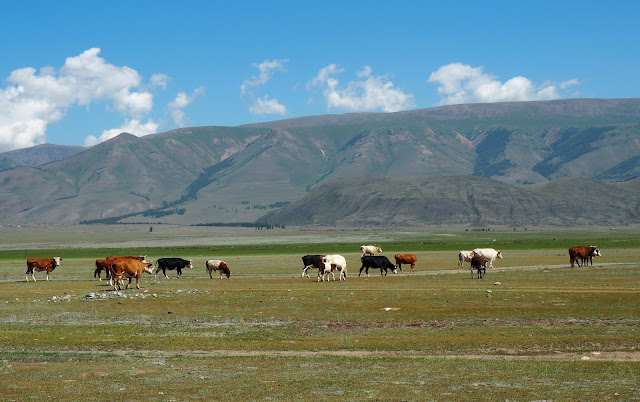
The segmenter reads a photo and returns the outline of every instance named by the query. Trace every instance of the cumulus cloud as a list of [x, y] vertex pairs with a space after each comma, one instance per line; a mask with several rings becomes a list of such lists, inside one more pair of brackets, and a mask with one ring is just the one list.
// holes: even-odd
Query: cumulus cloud
[[556, 84], [547, 82], [537, 87], [527, 78], [520, 76], [513, 77], [505, 82], [501, 82], [493, 75], [484, 72], [482, 67], [473, 67], [460, 63], [453, 63], [441, 67], [430, 75], [428, 82], [438, 84], [438, 92], [441, 97], [441, 104], [484, 103], [494, 102], [517, 101], [548, 100], [561, 98], [560, 90], [580, 83], [575, 79]]
[[135, 119], [126, 119], [124, 123], [121, 127], [107, 130], [104, 130], [102, 134], [98, 137], [91, 135], [87, 137], [84, 142], [84, 146], [93, 146], [112, 138], [124, 132], [138, 136], [143, 136], [156, 133], [159, 125], [150, 119], [144, 124], [139, 120]]
[[275, 60], [266, 60], [258, 64], [254, 63], [253, 66], [259, 69], [259, 74], [253, 76], [249, 79], [244, 81], [241, 85], [241, 95], [245, 95], [251, 86], [257, 88], [267, 83], [273, 76], [276, 70], [285, 71], [285, 63], [289, 62], [289, 59], [277, 59]]
[[[127, 117], [127, 124], [139, 123], [141, 118], [153, 109], [153, 97], [149, 92], [137, 90], [141, 82], [141, 77], [135, 70], [126, 66], [120, 67], [109, 63], [99, 56], [100, 48], [92, 48], [75, 57], [69, 57], [59, 71], [49, 66], [42, 68], [39, 73], [32, 67], [21, 68], [12, 72], [7, 79], [9, 85], [0, 91], [0, 150], [5, 150], [31, 146], [45, 141], [46, 130], [48, 125], [63, 118], [70, 107], [78, 105], [87, 105], [97, 101], [111, 102], [114, 108]], [[156, 82], [161, 83], [163, 79], [156, 77]]]
[[258, 98], [255, 104], [250, 106], [249, 109], [252, 114], [276, 114], [285, 115], [287, 112], [287, 108], [283, 105], [278, 102], [277, 99], [268, 99], [268, 95], [262, 98]]
[[174, 123], [181, 127], [184, 127], [186, 118], [183, 109], [194, 101], [197, 96], [203, 95], [205, 91], [204, 87], [200, 87], [195, 90], [190, 95], [185, 92], [180, 92], [173, 101], [169, 103], [168, 108], [170, 116]]
[[327, 102], [327, 107], [352, 111], [364, 111], [381, 110], [385, 112], [394, 112], [408, 109], [415, 106], [413, 99], [413, 94], [406, 93], [399, 89], [395, 88], [388, 75], [378, 76], [372, 75], [373, 69], [369, 66], [365, 66], [356, 74], [357, 80], [348, 82], [346, 86], [341, 88], [338, 80], [334, 76], [345, 70], [332, 63], [320, 70], [318, 74], [306, 85], [310, 89], [317, 87], [324, 87], [323, 94]]

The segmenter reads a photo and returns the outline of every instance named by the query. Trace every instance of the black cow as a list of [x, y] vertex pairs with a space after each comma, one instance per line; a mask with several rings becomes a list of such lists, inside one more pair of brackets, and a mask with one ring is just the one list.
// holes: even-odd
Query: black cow
[[362, 270], [366, 268], [366, 273], [368, 277], [369, 274], [368, 272], [369, 268], [379, 268], [382, 276], [382, 272], [384, 268], [384, 276], [386, 276], [389, 268], [395, 275], [397, 272], [396, 267], [387, 257], [383, 256], [362, 256], [361, 259], [362, 265], [358, 277], [362, 272]]
[[302, 257], [302, 259], [304, 267], [302, 273], [302, 277], [306, 276], [309, 277], [308, 273], [307, 271], [311, 268], [316, 268], [320, 269], [322, 266], [322, 259], [325, 255], [306, 255]]
[[156, 279], [157, 275], [161, 268], [165, 278], [169, 279], [166, 274], [166, 270], [177, 270], [177, 278], [179, 279], [182, 273], [182, 269], [187, 267], [191, 269], [193, 268], [191, 260], [185, 260], [181, 258], [161, 258], [156, 261], [157, 267], [155, 274]]
[[478, 271], [478, 279], [482, 279], [484, 276], [486, 272], [486, 264], [487, 260], [481, 257], [473, 257], [471, 261], [471, 276], [473, 280], [473, 271], [474, 269]]

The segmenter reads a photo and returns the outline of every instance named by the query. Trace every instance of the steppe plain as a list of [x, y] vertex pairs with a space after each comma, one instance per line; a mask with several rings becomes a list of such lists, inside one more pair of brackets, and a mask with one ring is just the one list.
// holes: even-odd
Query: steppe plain
[[[250, 228], [192, 227], [157, 225], [99, 226], [0, 227], [0, 400], [240, 400], [263, 399], [288, 400], [578, 400], [640, 400], [640, 228], [492, 228], [488, 230], [436, 227], [401, 231], [396, 229], [296, 228], [257, 230]], [[149, 261], [165, 256], [193, 259], [194, 269], [185, 271], [181, 280], [146, 275], [141, 280], [141, 288], [113, 292], [106, 283], [93, 279], [94, 260], [108, 255], [146, 255]], [[416, 271], [381, 277], [377, 271], [358, 278], [360, 244], [378, 244], [390, 259], [396, 253], [415, 253], [419, 259]], [[301, 278], [301, 255], [343, 253], [348, 263], [348, 280], [318, 283], [315, 277]], [[468, 269], [456, 269], [457, 250], [491, 246], [505, 253], [483, 280], [471, 279]], [[46, 282], [43, 273], [36, 273], [37, 282], [25, 282], [26, 258], [61, 256], [63, 261]], [[597, 245], [604, 255], [595, 259], [593, 267], [570, 268], [566, 249], [575, 245]], [[226, 260], [232, 271], [231, 279], [208, 278], [204, 263], [211, 258]]]

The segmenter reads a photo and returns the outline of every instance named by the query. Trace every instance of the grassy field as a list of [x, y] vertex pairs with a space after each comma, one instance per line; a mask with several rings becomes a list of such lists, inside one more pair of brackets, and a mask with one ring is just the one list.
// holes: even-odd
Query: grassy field
[[[367, 230], [297, 229], [258, 231], [252, 229], [158, 226], [150, 233], [147, 226], [0, 228], [0, 399], [131, 400], [257, 399], [296, 400], [452, 400], [456, 399], [563, 400], [640, 399], [640, 267], [637, 261], [640, 244], [639, 229], [583, 228], [557, 230], [532, 228], [498, 229], [485, 232], [444, 229], [397, 232]], [[93, 261], [111, 254], [146, 254], [148, 260], [172, 256], [194, 259], [194, 267], [177, 280], [145, 275], [140, 288], [113, 292], [105, 283], [93, 279]], [[370, 277], [358, 277], [360, 244], [381, 244], [385, 255], [410, 251], [418, 256], [417, 272], [382, 277], [373, 270]], [[342, 253], [349, 266], [347, 281], [323, 283], [300, 277], [302, 254]], [[471, 280], [469, 271], [456, 269], [456, 250], [495, 246], [506, 256], [481, 280]], [[42, 273], [36, 273], [37, 282], [25, 282], [26, 258], [60, 256], [64, 259], [47, 283]], [[597, 244], [604, 256], [595, 259], [593, 268], [568, 268], [568, 246]], [[212, 257], [226, 260], [232, 271], [231, 279], [209, 279], [203, 262]]]

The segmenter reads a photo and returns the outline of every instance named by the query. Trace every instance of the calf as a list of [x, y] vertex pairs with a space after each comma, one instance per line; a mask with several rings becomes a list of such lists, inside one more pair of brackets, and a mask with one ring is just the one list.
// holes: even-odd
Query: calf
[[601, 256], [600, 251], [594, 246], [586, 247], [588, 246], [578, 246], [576, 247], [571, 247], [569, 250], [571, 268], [575, 267], [574, 266], [574, 262], [578, 264], [579, 268], [581, 266], [577, 259], [579, 259], [585, 264], [587, 260], [591, 259], [592, 264], [592, 257], [597, 256]]
[[369, 255], [375, 255], [375, 253], [381, 253], [382, 249], [379, 247], [371, 245], [366, 246], [362, 244], [361, 249], [362, 256]]
[[165, 278], [170, 279], [166, 274], [166, 270], [177, 270], [177, 278], [180, 279], [181, 277], [183, 267], [192, 269], [192, 260], [185, 260], [181, 258], [161, 258], [156, 261], [157, 267], [155, 272], [155, 276], [157, 279], [157, 274], [161, 268]]
[[131, 259], [139, 261], [147, 264], [146, 259], [145, 261], [146, 256], [140, 256], [136, 257], [130, 256], [108, 256], [105, 260], [109, 262], [108, 266], [109, 270], [107, 275], [109, 280], [109, 285], [112, 285], [113, 279], [113, 272], [111, 269], [111, 263], [117, 260], [124, 259]]
[[459, 252], [458, 257], [458, 269], [462, 269], [463, 267], [464, 262], [470, 262], [474, 255], [472, 251], [464, 251], [464, 250]]
[[113, 280], [114, 291], [121, 290], [120, 281], [124, 278], [128, 278], [129, 280], [125, 288], [126, 290], [134, 276], [136, 279], [136, 288], [140, 290], [139, 279], [142, 273], [145, 272], [150, 274], [153, 273], [152, 263], [143, 262], [136, 259], [116, 259], [111, 262], [109, 266]]
[[492, 248], [477, 248], [472, 251], [475, 257], [483, 258], [489, 262], [489, 268], [492, 269], [494, 265], [492, 265], [496, 258], [501, 259], [503, 258], [501, 251], [497, 251]]
[[340, 269], [340, 277], [339, 275], [340, 280], [346, 280], [347, 272], [347, 266], [345, 258], [341, 255], [327, 255], [322, 258], [322, 262], [331, 264], [336, 266], [336, 269]]
[[316, 268], [320, 269], [323, 263], [322, 259], [326, 255], [304, 255], [302, 259], [304, 267], [302, 273], [302, 277], [309, 277], [308, 270], [311, 268]]
[[396, 266], [400, 271], [400, 272], [404, 272], [402, 270], [402, 264], [410, 264], [410, 272], [415, 272], [415, 265], [417, 261], [416, 255], [412, 254], [397, 254], [395, 255], [394, 255]]
[[322, 266], [319, 270], [318, 281], [320, 281], [321, 276], [324, 283], [325, 279], [325, 275], [327, 279], [327, 282], [329, 282], [328, 275], [331, 274], [333, 278], [334, 282], [335, 280], [335, 276], [333, 272], [338, 268], [335, 264], [323, 263], [322, 262]]
[[96, 268], [94, 272], [94, 279], [97, 278], [102, 282], [101, 273], [104, 269], [106, 277], [107, 280], [111, 279], [110, 278], [109, 261], [105, 259], [96, 259], [95, 264]]
[[474, 277], [473, 273], [474, 269], [477, 270], [478, 274], [478, 279], [482, 279], [484, 276], [486, 272], [486, 262], [487, 260], [481, 257], [473, 257], [471, 260], [471, 279], [475, 278]]
[[208, 272], [211, 279], [212, 279], [212, 271], [219, 271], [221, 280], [224, 273], [230, 279], [230, 269], [224, 261], [220, 260], [206, 260], [206, 268]]
[[380, 268], [381, 277], [384, 269], [384, 276], [387, 276], [388, 269], [391, 269], [394, 274], [398, 273], [397, 272], [395, 265], [390, 262], [386, 256], [361, 256], [362, 267], [360, 268], [359, 277], [361, 274], [363, 269], [366, 269], [367, 276], [369, 276], [368, 272], [369, 268]]
[[28, 277], [30, 273], [34, 282], [36, 281], [34, 274], [34, 271], [40, 272], [42, 271], [46, 271], [46, 278], [48, 282], [50, 272], [54, 270], [58, 266], [59, 266], [62, 259], [61, 257], [54, 257], [46, 259], [31, 258], [26, 261], [27, 266], [26, 277], [26, 281], [29, 281]]

